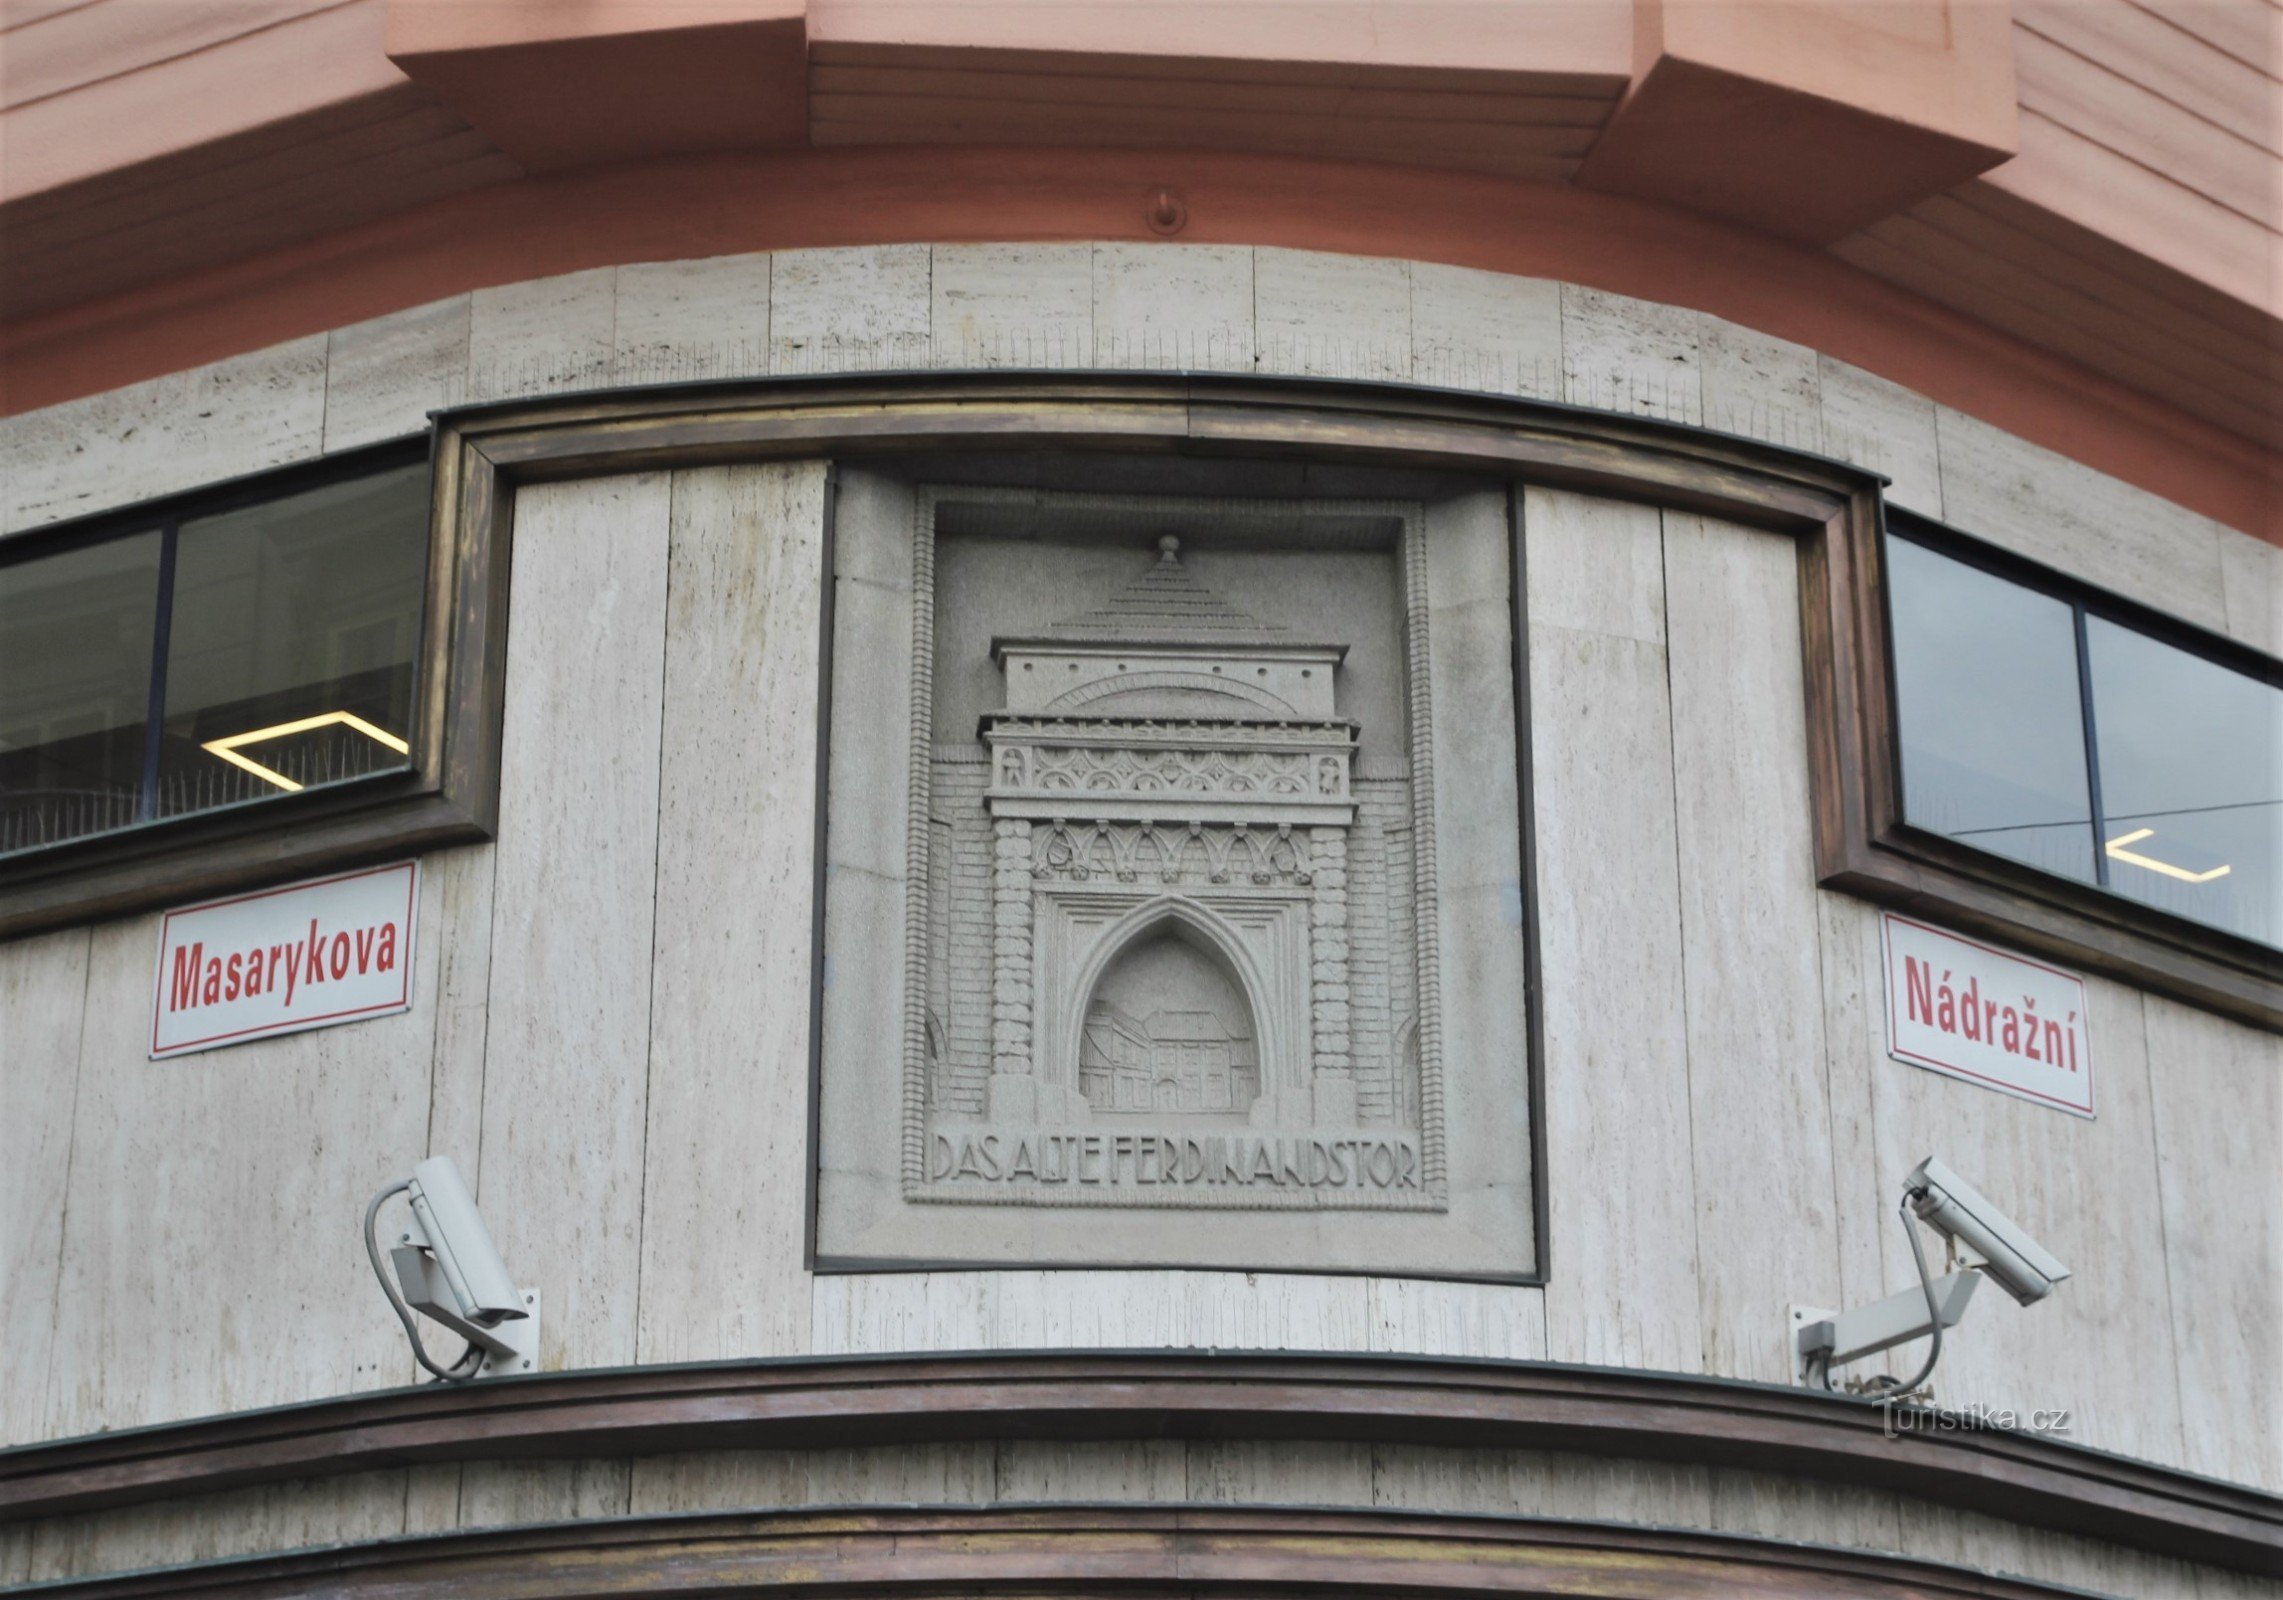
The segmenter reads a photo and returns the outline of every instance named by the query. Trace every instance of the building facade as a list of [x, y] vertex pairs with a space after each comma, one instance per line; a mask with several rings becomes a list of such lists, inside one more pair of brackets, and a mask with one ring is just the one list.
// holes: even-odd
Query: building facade
[[[2276, 458], [2278, 17], [2266, 0], [1742, 5], [1492, 0], [1037, 3], [21, 0], [0, 44], [0, 1583], [43, 1594], [1316, 1593], [2255, 1596], [2283, 1587], [2283, 518]], [[1889, 1296], [1964, 1304], [1913, 1401], [1892, 1397], [1928, 1342], [1819, 1361], [1801, 1331]], [[457, 1163], [525, 1314], [496, 1318], [444, 1200], [394, 1193], [434, 1156]], [[1936, 1203], [1930, 1156], [2010, 1217], [2028, 1253]], [[430, 1311], [457, 1307], [504, 1341], [480, 1378]]]

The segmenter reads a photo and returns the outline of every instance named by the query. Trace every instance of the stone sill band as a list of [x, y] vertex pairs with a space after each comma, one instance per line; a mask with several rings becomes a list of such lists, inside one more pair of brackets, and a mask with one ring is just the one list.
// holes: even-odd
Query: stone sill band
[[317, 1476], [440, 1461], [592, 1457], [994, 1439], [1266, 1438], [1558, 1450], [1772, 1471], [1912, 1495], [2030, 1525], [2270, 1576], [2283, 1575], [2283, 1497], [2029, 1434], [1977, 1427], [1888, 1439], [1879, 1409], [1795, 1389], [1729, 1380], [1560, 1364], [1378, 1356], [1173, 1351], [808, 1357], [559, 1373], [459, 1387], [418, 1386], [0, 1450], [0, 1522]]

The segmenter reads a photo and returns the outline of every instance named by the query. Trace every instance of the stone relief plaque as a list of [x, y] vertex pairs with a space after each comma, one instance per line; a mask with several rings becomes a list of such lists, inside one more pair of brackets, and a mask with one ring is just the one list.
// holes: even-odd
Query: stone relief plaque
[[[1480, 902], [1481, 871], [1450, 878], [1437, 837], [1456, 817], [1469, 838], [1505, 826], [1492, 875], [1520, 901], [1510, 680], [1465, 743], [1491, 745], [1504, 778], [1454, 804], [1437, 801], [1453, 689], [1435, 681], [1444, 656], [1479, 678], [1486, 647], [1511, 678], [1502, 518], [1398, 503], [1276, 503], [891, 487], [843, 496], [828, 854], [826, 1027], [819, 1202], [819, 1259], [1220, 1264], [1521, 1274], [1530, 1268], [1526, 1089], [1518, 918], [1446, 915], [1446, 889]], [[1483, 995], [1460, 1007], [1480, 1089], [1455, 1172], [1448, 1110], [1445, 940], [1489, 940], [1459, 966], [1483, 973], [1510, 1031], [1485, 1038]], [[1495, 573], [1495, 588], [1438, 605], [1436, 567], [1448, 585]], [[1422, 1227], [1445, 1236], [1424, 1261], [1403, 1240]], [[869, 830], [902, 819], [896, 851]]]
[[[1082, 1184], [1089, 1203], [1199, 1207], [1439, 1205], [1446, 1186], [1421, 1080], [1440, 1064], [1419, 1054], [1420, 971], [1434, 969], [1433, 923], [1408, 914], [1423, 888], [1410, 870], [1388, 881], [1389, 837], [1417, 829], [1418, 763], [1365, 779], [1354, 773], [1360, 727], [1337, 703], [1348, 640], [1310, 637], [1251, 615], [1198, 578], [1169, 531], [1131, 580], [1035, 633], [991, 639], [1003, 703], [982, 715], [980, 766], [963, 750], [937, 750], [927, 775], [931, 816], [957, 860], [989, 861], [988, 876], [940, 875], [910, 905], [925, 934], [928, 968], [953, 975], [948, 1017], [929, 1005], [923, 1059], [906, 1064], [928, 1078], [922, 1159], [903, 1174], [908, 1198], [952, 1203], [1061, 1204]], [[957, 997], [987, 992], [990, 1006], [961, 1015]]]

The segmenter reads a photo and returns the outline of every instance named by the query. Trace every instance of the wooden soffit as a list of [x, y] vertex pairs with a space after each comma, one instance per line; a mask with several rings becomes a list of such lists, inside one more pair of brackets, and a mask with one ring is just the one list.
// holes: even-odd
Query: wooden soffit
[[2062, 1600], [2079, 1592], [1933, 1562], [1763, 1538], [1534, 1517], [1244, 1507], [1050, 1504], [1029, 1506], [752, 1511], [588, 1519], [535, 1527], [471, 1531], [172, 1567], [42, 1586], [50, 1600], [135, 1600], [158, 1596], [277, 1600], [320, 1592], [337, 1600], [598, 1600], [602, 1597], [787, 1592], [816, 1597], [922, 1594], [1313, 1596], [1378, 1600], [1390, 1594], [1489, 1597], [1597, 1595], [1645, 1600], [1720, 1600], [1739, 1595], [1801, 1600]]

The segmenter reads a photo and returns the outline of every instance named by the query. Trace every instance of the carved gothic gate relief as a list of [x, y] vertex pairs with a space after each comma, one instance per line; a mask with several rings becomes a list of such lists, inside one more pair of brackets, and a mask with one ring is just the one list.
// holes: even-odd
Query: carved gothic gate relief
[[[1347, 865], [1359, 804], [1353, 773], [1361, 726], [1341, 713], [1338, 684], [1350, 643], [1257, 618], [1200, 581], [1183, 561], [1180, 535], [1158, 535], [1155, 558], [1093, 606], [1034, 631], [991, 638], [1003, 703], [980, 718], [990, 778], [970, 828], [988, 819], [992, 838], [990, 1067], [980, 1124], [1019, 1141], [1024, 1130], [1092, 1125], [1103, 1118], [1149, 1117], [1151, 1132], [1175, 1137], [1207, 1122], [1336, 1139], [1357, 1130], [1354, 959]], [[954, 1161], [945, 1190], [991, 1200], [1019, 1197], [963, 1183]], [[1372, 979], [1387, 962], [1376, 925], [1366, 934]], [[1224, 975], [1218, 1005], [1195, 1003], [1214, 970]], [[951, 959], [945, 928], [929, 941]], [[1388, 1109], [1415, 1098], [1390, 1092]]]

